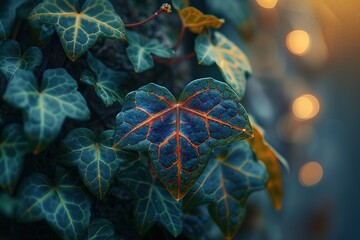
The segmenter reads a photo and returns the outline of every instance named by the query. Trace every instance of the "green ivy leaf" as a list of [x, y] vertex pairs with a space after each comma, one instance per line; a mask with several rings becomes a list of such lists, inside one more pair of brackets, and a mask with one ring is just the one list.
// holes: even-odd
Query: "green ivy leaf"
[[0, 10], [0, 40], [4, 40], [8, 38], [11, 33], [13, 29], [13, 24], [16, 17], [16, 9], [21, 5], [28, 0], [15, 0], [17, 1], [11, 0], [3, 0], [1, 1]]
[[34, 8], [29, 17], [30, 20], [40, 21], [54, 26], [60, 38], [63, 47], [68, 57], [74, 61], [86, 52], [90, 48], [94, 45], [99, 37], [104, 37], [112, 39], [125, 39], [125, 30], [124, 25], [120, 17], [115, 12], [112, 5], [108, 0], [87, 0], [80, 9], [78, 0], [44, 0], [43, 2]]
[[93, 54], [88, 53], [87, 60], [88, 65], [92, 72], [85, 70], [82, 74], [80, 80], [94, 87], [97, 94], [107, 107], [108, 106], [113, 104], [116, 102], [122, 104], [124, 100], [124, 96], [121, 89], [123, 81], [128, 78], [128, 74], [125, 72], [116, 71], [110, 68], [105, 65], [99, 60], [92, 55]]
[[138, 232], [142, 235], [146, 233], [155, 223], [158, 223], [164, 227], [175, 237], [181, 233], [183, 224], [182, 217], [182, 207], [181, 203], [174, 200], [167, 190], [162, 184], [154, 182], [150, 174], [147, 166], [140, 161], [135, 161], [131, 166], [121, 171], [120, 176], [121, 181], [136, 195], [137, 201], [134, 212], [136, 219]]
[[200, 35], [195, 39], [195, 50], [199, 64], [204, 65], [211, 65], [216, 63], [220, 70], [223, 76], [225, 81], [233, 88], [240, 98], [242, 98], [245, 92], [246, 85], [246, 81], [249, 76], [252, 72], [250, 64], [248, 59], [244, 53], [231, 41], [219, 32], [215, 32], [213, 42], [211, 36], [206, 34]]
[[110, 184], [118, 169], [122, 161], [121, 156], [123, 152], [113, 149], [112, 146], [114, 131], [110, 130], [105, 131], [97, 137], [92, 131], [86, 128], [79, 128], [70, 132], [65, 138], [62, 143], [62, 162], [67, 165], [77, 167], [81, 177], [84, 183], [90, 191], [92, 193], [99, 199], [103, 199], [110, 187]]
[[103, 219], [99, 218], [97, 219], [93, 219], [90, 224], [88, 229], [87, 240], [107, 240], [114, 236], [115, 232], [114, 230], [114, 226], [112, 222], [106, 219]]
[[237, 232], [245, 216], [245, 203], [250, 193], [259, 190], [264, 189], [268, 177], [266, 169], [263, 163], [256, 160], [248, 144], [244, 142], [239, 142], [228, 147], [218, 148], [214, 151], [214, 155], [210, 160], [204, 172], [192, 188], [184, 200], [184, 207], [189, 208], [203, 204], [209, 204], [209, 212], [213, 219], [228, 238], [232, 238]]
[[53, 182], [46, 176], [39, 173], [35, 173], [30, 176], [28, 180], [24, 182], [24, 185], [21, 191], [20, 205], [17, 211], [18, 220], [25, 222], [33, 222], [45, 219], [52, 228], [64, 239], [74, 240], [75, 239], [82, 239], [83, 234], [85, 234], [90, 221], [90, 214], [91, 201], [84, 190], [80, 180], [73, 171], [68, 171], [62, 168], [57, 168], [55, 179]]
[[14, 187], [16, 186], [18, 179], [21, 174], [23, 166], [23, 156], [29, 151], [28, 143], [22, 129], [22, 126], [18, 124], [12, 124], [6, 126], [3, 130], [1, 135], [0, 144], [0, 187], [10, 193], [13, 193]]
[[14, 1], [10, 1], [8, 0], [7, 3], [3, 4], [5, 3], [0, 4], [2, 5], [0, 9], [0, 39], [3, 40], [7, 39], [11, 33], [12, 27], [13, 24], [16, 16], [16, 9], [11, 6], [12, 5], [8, 3], [11, 2], [16, 2]]
[[11, 40], [7, 40], [0, 45], [0, 73], [4, 74], [7, 80], [10, 81], [15, 72], [19, 69], [29, 70], [30, 71], [34, 71], [36, 67], [41, 65], [42, 60], [42, 53], [40, 49], [36, 47], [31, 47], [26, 50], [23, 55], [21, 52], [21, 47], [17, 41]]
[[18, 70], [9, 83], [3, 98], [13, 106], [22, 109], [25, 118], [24, 123], [25, 132], [28, 137], [34, 144], [34, 153], [37, 154], [49, 145], [57, 136], [66, 117], [79, 120], [85, 120], [89, 118], [90, 113], [85, 100], [81, 94], [77, 90], [77, 82], [67, 73], [65, 69], [49, 69], [44, 72], [41, 86], [39, 86], [33, 73], [23, 70]]
[[147, 40], [139, 34], [135, 32], [131, 32], [127, 31], [127, 40], [129, 45], [126, 49], [127, 55], [130, 61], [134, 67], [135, 72], [141, 72], [145, 71], [154, 67], [154, 63], [153, 59], [151, 55], [153, 54], [159, 57], [166, 58], [171, 58], [175, 55], [172, 50], [163, 46], [160, 42], [154, 39]]

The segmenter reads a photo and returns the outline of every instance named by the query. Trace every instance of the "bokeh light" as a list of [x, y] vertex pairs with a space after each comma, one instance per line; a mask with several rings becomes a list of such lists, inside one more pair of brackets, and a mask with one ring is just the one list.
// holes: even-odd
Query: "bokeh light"
[[278, 1], [276, 0], [256, 0], [258, 4], [262, 7], [267, 9], [271, 9], [275, 7]]
[[305, 163], [300, 169], [299, 172], [299, 180], [302, 185], [308, 187], [313, 186], [320, 182], [323, 176], [323, 171], [322, 166], [317, 162], [313, 161]]
[[305, 31], [301, 30], [295, 30], [290, 32], [289, 32], [286, 37], [286, 43], [287, 47], [290, 51], [292, 53], [295, 55], [301, 56], [306, 54], [310, 48], [310, 38], [309, 34]]
[[309, 94], [305, 94], [295, 99], [292, 105], [292, 111], [295, 117], [302, 120], [307, 120], [312, 118], [315, 117], [318, 113], [320, 109], [320, 105], [318, 99], [314, 96]]

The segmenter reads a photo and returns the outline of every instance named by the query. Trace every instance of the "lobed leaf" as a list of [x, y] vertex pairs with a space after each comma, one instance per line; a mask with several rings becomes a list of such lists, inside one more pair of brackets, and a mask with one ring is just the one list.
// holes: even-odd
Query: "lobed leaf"
[[227, 238], [231, 238], [235, 236], [244, 218], [246, 210], [245, 203], [249, 195], [253, 192], [265, 188], [267, 177], [267, 172], [263, 163], [255, 159], [248, 144], [244, 142], [239, 142], [229, 146], [215, 149], [213, 157], [210, 160], [204, 172], [192, 188], [184, 200], [184, 207], [189, 208], [203, 204], [209, 204], [209, 210], [210, 214]]
[[166, 88], [151, 83], [127, 95], [122, 110], [116, 117], [116, 130], [114, 140], [114, 147], [118, 149], [141, 151], [148, 151], [156, 173], [173, 197], [178, 200], [184, 197], [199, 177], [206, 166], [212, 148], [232, 143], [252, 136], [252, 130], [245, 110], [241, 104], [238, 97], [227, 84], [218, 81], [211, 78], [203, 78], [191, 82], [184, 89], [178, 101]]
[[87, 240], [108, 240], [115, 235], [114, 227], [113, 223], [107, 219], [97, 218], [98, 219], [93, 219], [90, 224], [88, 229]]
[[209, 35], [204, 34], [197, 37], [195, 41], [195, 50], [199, 64], [204, 65], [211, 65], [215, 63], [219, 68], [223, 76], [225, 81], [233, 88], [238, 95], [242, 98], [245, 92], [246, 85], [246, 81], [249, 76], [252, 72], [250, 64], [248, 59], [244, 53], [232, 42], [219, 32], [215, 32], [213, 42]]
[[20, 203], [17, 213], [18, 219], [23, 222], [33, 222], [45, 219], [51, 227], [57, 232], [62, 239], [68, 240], [82, 239], [82, 236], [86, 231], [89, 225], [91, 212], [90, 213], [91, 202], [84, 190], [80, 180], [76, 176], [73, 171], [67, 171], [62, 168], [58, 168], [56, 174], [54, 182], [53, 182], [45, 175], [38, 173], [32, 174], [27, 181], [26, 180], [20, 194], [21, 198]]
[[191, 32], [199, 34], [200, 33], [206, 28], [208, 27], [215, 28], [217, 29], [221, 27], [224, 22], [224, 20], [223, 19], [219, 19], [212, 15], [205, 15], [200, 11], [197, 9], [193, 7], [186, 7], [178, 11], [184, 27], [188, 28]]
[[106, 106], [112, 105], [116, 102], [122, 104], [124, 100], [124, 96], [122, 92], [122, 84], [124, 80], [128, 78], [128, 74], [125, 72], [116, 71], [108, 67], [95, 57], [88, 51], [87, 62], [91, 72], [85, 70], [82, 74], [80, 80], [94, 87], [97, 94]]
[[284, 164], [287, 169], [288, 169], [287, 163], [285, 159], [284, 159], [267, 143], [259, 126], [253, 124], [254, 133], [254, 137], [247, 140], [249, 142], [250, 146], [256, 157], [258, 159], [264, 163], [267, 169], [269, 176], [266, 187], [272, 201], [273, 205], [276, 210], [280, 210], [282, 207], [283, 187], [281, 168], [280, 162]]
[[[13, 8], [9, 3], [5, 3], [2, 7], [1, 5], [0, 14], [0, 39], [3, 40], [7, 39], [11, 33], [12, 28], [16, 15], [16, 9]], [[10, 2], [10, 0], [7, 1]]]
[[0, 142], [0, 187], [10, 193], [14, 193], [13, 192], [23, 168], [23, 157], [29, 150], [28, 143], [27, 141], [21, 125], [17, 124], [6, 125], [2, 132]]
[[134, 211], [138, 230], [141, 235], [145, 234], [155, 223], [158, 223], [164, 227], [175, 237], [181, 233], [183, 224], [182, 215], [182, 206], [180, 202], [175, 201], [164, 187], [163, 185], [153, 182], [153, 180], [146, 165], [140, 161], [136, 161], [127, 168], [121, 171], [120, 176], [120, 180], [136, 195], [137, 201]]
[[126, 52], [129, 60], [134, 67], [135, 72], [139, 73], [145, 71], [154, 67], [154, 61], [151, 54], [164, 58], [170, 58], [174, 56], [174, 54], [172, 50], [163, 46], [160, 42], [155, 39], [147, 40], [141, 35], [135, 32], [127, 31], [127, 40], [130, 45], [126, 48]]
[[17, 41], [11, 40], [5, 40], [0, 46], [0, 72], [5, 76], [8, 81], [10, 81], [12, 77], [18, 69], [22, 69], [32, 71], [34, 71], [36, 67], [40, 66], [42, 59], [42, 53], [40, 49], [36, 47], [31, 47], [26, 50], [23, 55], [21, 52], [21, 47]]
[[65, 69], [49, 69], [44, 72], [41, 86], [39, 86], [33, 73], [23, 70], [18, 70], [9, 83], [3, 98], [13, 106], [22, 109], [24, 116], [24, 129], [27, 136], [33, 143], [34, 147], [34, 153], [37, 154], [51, 144], [60, 132], [62, 125], [66, 117], [79, 120], [85, 120], [89, 118], [90, 113], [85, 100], [81, 94], [77, 90], [77, 82], [67, 73]]
[[86, 0], [79, 11], [79, 0], [44, 0], [43, 2], [34, 8], [29, 17], [30, 20], [39, 21], [54, 26], [60, 38], [61, 43], [68, 57], [74, 61], [86, 52], [90, 48], [94, 45], [99, 37], [104, 37], [112, 39], [125, 39], [125, 30], [124, 25], [120, 17], [115, 12], [111, 3], [107, 0]]
[[82, 180], [89, 190], [93, 194], [99, 199], [103, 199], [109, 189], [112, 180], [120, 166], [122, 153], [121, 151], [116, 151], [112, 146], [114, 131], [110, 130], [105, 131], [97, 137], [90, 129], [84, 128], [79, 128], [70, 132], [63, 140], [61, 145], [62, 151], [61, 160], [65, 165], [77, 167]]
[[15, 0], [17, 1], [11, 0], [3, 0], [1, 1], [0, 10], [0, 40], [4, 40], [8, 39], [13, 29], [13, 25], [16, 17], [16, 11], [19, 6], [23, 4], [23, 3], [28, 0]]

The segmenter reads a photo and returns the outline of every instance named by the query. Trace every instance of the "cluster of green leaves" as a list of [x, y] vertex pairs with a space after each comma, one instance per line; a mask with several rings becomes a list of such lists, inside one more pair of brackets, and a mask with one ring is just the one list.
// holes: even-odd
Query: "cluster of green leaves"
[[[144, 236], [153, 226], [160, 226], [176, 237], [182, 233], [191, 239], [197, 239], [206, 234], [202, 223], [209, 221], [218, 226], [227, 238], [234, 238], [245, 216], [247, 198], [253, 192], [267, 187], [276, 208], [281, 209], [282, 186], [278, 154], [265, 142], [261, 133], [250, 123], [247, 112], [240, 102], [245, 92], [247, 80], [251, 74], [251, 67], [248, 59], [240, 48], [223, 34], [214, 30], [220, 28], [225, 21], [212, 15], [207, 15], [195, 8], [186, 0], [173, 0], [172, 4], [181, 20], [179, 43], [186, 28], [194, 35], [194, 49], [199, 65], [216, 66], [220, 71], [223, 82], [207, 76], [190, 82], [183, 90], [177, 101], [171, 91], [155, 83], [150, 83], [137, 89], [138, 84], [133, 81], [134, 90], [127, 94], [124, 84], [135, 80], [132, 76], [155, 68], [155, 61], [177, 58], [177, 45], [172, 48], [165, 46], [161, 40], [145, 36], [138, 31], [129, 31], [109, 0], [39, 0], [35, 6], [28, 2], [6, 0], [0, 10], [0, 70], [2, 85], [1, 114], [7, 115], [1, 123], [0, 156], [0, 199], [8, 199], [9, 210], [0, 210], [11, 217], [15, 214], [19, 222], [35, 222], [43, 220], [63, 239], [121, 239], [128, 234], [121, 232], [105, 214], [96, 214], [99, 203], [108, 201], [115, 184], [132, 192], [133, 205], [131, 210], [138, 233]], [[100, 38], [105, 38], [126, 41], [124, 51], [134, 71], [116, 70], [108, 66], [88, 50], [94, 46]], [[14, 27], [16, 16], [19, 25], [26, 23], [34, 33], [34, 23], [46, 25], [47, 46], [41, 49], [36, 40], [24, 51], [22, 43], [27, 42], [18, 38], [19, 29]], [[49, 52], [58, 39], [69, 61], [59, 59], [57, 64], [51, 64]], [[151, 20], [163, 12], [170, 13], [170, 6], [164, 3]], [[49, 163], [48, 169], [39, 168], [42, 159]], [[103, 123], [105, 118], [113, 119], [110, 128]], [[20, 9], [27, 13], [25, 19], [16, 13]], [[102, 109], [115, 114], [103, 117]], [[210, 9], [215, 8], [213, 1], [206, 1]], [[80, 71], [74, 73], [73, 69], [80, 66]], [[200, 232], [196, 235], [188, 234], [195, 231]], [[229, 7], [235, 1], [228, 0]], [[94, 104], [93, 97], [100, 100]], [[25, 164], [31, 168], [24, 169]]]

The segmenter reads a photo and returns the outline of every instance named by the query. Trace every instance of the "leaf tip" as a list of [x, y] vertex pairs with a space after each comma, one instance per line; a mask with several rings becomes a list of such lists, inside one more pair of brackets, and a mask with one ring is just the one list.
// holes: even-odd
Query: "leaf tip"
[[[182, 200], [186, 195], [188, 191], [187, 191], [184, 193], [178, 192], [177, 190], [173, 191], [170, 191], [168, 188], [168, 190], [173, 198], [178, 202]], [[190, 190], [189, 188], [188, 190]], [[167, 189], [167, 186], [166, 187]]]
[[277, 211], [281, 211], [282, 207], [282, 204], [280, 203], [276, 204], [272, 204], [274, 205], [274, 209]]

